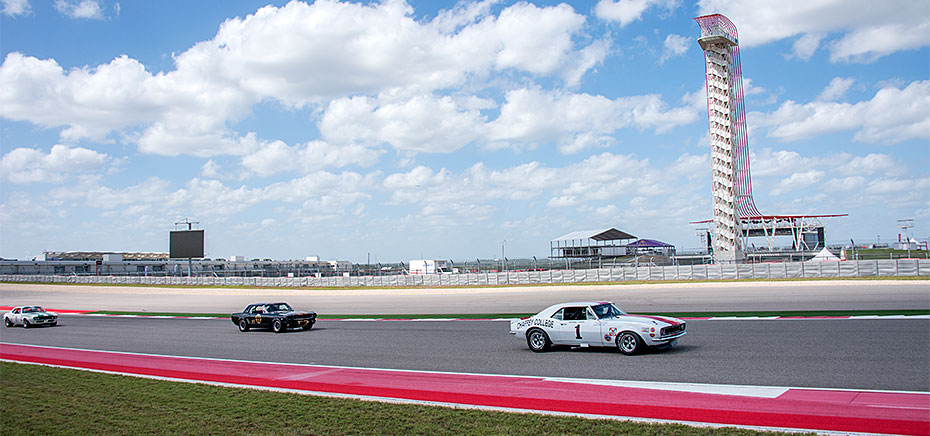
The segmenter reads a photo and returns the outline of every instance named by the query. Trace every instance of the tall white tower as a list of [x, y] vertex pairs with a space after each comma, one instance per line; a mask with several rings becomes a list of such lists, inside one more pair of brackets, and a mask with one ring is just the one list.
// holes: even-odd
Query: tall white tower
[[735, 263], [744, 259], [741, 247], [742, 238], [741, 216], [760, 215], [753, 204], [749, 176], [749, 157], [743, 101], [737, 30], [734, 24], [722, 15], [715, 14], [695, 18], [701, 28], [702, 34], [698, 41], [705, 54], [706, 81], [712, 173], [713, 219], [713, 254], [716, 263]]

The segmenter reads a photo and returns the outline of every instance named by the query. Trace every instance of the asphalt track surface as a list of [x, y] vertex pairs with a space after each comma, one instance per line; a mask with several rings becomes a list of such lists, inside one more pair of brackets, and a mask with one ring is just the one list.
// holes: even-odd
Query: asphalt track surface
[[924, 319], [698, 320], [688, 320], [688, 333], [675, 348], [664, 351], [651, 351], [638, 356], [625, 356], [612, 349], [559, 349], [546, 353], [529, 352], [523, 339], [508, 335], [509, 323], [501, 321], [321, 321], [310, 331], [291, 331], [277, 335], [269, 331], [240, 332], [229, 320], [134, 318], [63, 315], [57, 327], [25, 329], [18, 327], [0, 329], [2, 342], [101, 350], [184, 356], [360, 367], [475, 373], [649, 381], [930, 392], [930, 320]]
[[0, 283], [0, 304], [10, 306], [37, 304], [50, 308], [84, 310], [108, 310], [197, 313], [232, 313], [240, 310], [248, 304], [263, 301], [287, 301], [295, 308], [315, 311], [322, 314], [445, 314], [478, 313], [534, 313], [546, 306], [564, 301], [612, 301], [630, 313], [725, 311], [930, 309], [930, 280], [839, 280], [833, 281], [725, 282], [663, 284], [564, 285], [527, 287], [411, 289], [354, 289], [340, 290], [181, 288], [51, 285], [35, 285]]

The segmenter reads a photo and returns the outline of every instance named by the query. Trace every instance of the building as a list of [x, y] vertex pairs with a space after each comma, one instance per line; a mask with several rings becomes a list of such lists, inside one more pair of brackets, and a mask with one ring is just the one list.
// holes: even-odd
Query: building
[[604, 229], [572, 232], [550, 241], [550, 258], [557, 259], [580, 259], [614, 257], [624, 256], [628, 254], [627, 242], [637, 238], [628, 233], [612, 228]]

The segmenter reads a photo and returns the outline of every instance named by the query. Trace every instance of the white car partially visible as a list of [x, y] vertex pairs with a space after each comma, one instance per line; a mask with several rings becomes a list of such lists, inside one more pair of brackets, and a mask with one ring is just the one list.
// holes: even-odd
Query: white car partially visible
[[9, 312], [4, 314], [4, 323], [6, 327], [11, 327], [15, 325], [21, 325], [25, 328], [44, 325], [53, 326], [57, 326], [58, 314], [46, 311], [42, 306], [20, 306], [14, 308]]
[[525, 336], [529, 348], [535, 352], [547, 351], [552, 345], [615, 347], [623, 354], [633, 355], [648, 347], [666, 348], [674, 345], [678, 339], [686, 334], [686, 323], [680, 319], [660, 316], [627, 314], [611, 302], [572, 302], [553, 305], [528, 318], [511, 321], [510, 333], [519, 337]]

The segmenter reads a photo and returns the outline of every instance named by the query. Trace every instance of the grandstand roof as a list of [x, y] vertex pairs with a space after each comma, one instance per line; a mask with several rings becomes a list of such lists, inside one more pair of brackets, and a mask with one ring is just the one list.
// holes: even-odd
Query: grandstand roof
[[578, 231], [567, 234], [552, 240], [556, 241], [583, 240], [588, 239], [600, 241], [631, 239], [637, 238], [632, 235], [614, 228], [609, 228], [607, 229]]
[[672, 245], [661, 241], [649, 239], [640, 239], [632, 243], [628, 244], [629, 247], [650, 248], [665, 247], [675, 247]]
[[45, 254], [47, 260], [98, 260], [102, 259], [104, 254], [118, 254], [122, 255], [123, 260], [168, 260], [169, 253], [141, 252], [93, 252], [75, 251], [63, 252], [47, 251]]

